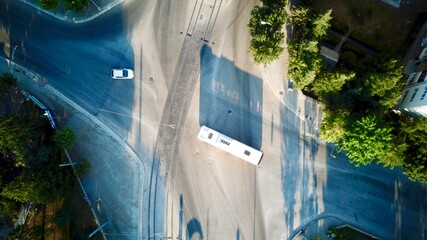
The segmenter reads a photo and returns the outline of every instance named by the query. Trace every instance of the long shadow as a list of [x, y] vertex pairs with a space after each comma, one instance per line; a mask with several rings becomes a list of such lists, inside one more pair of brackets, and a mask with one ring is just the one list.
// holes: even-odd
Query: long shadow
[[301, 225], [300, 224], [306, 221], [318, 212], [318, 200], [316, 190], [318, 182], [315, 170], [315, 158], [318, 152], [318, 136], [314, 120], [322, 116], [317, 116], [317, 107], [316, 102], [311, 99], [307, 98], [304, 109], [297, 108], [297, 94], [295, 91], [285, 93], [285, 98], [286, 106], [282, 106], [281, 111], [281, 128], [283, 137], [282, 146], [282, 158], [281, 162], [282, 182], [282, 190], [284, 198], [284, 209], [285, 225], [289, 234]]
[[[337, 153], [335, 145], [327, 144], [325, 153], [320, 154], [318, 142], [318, 127], [309, 121], [322, 116], [314, 116], [316, 103], [309, 100], [305, 103], [305, 112], [296, 110], [296, 96], [292, 92], [285, 95], [287, 106], [281, 109], [281, 118], [283, 139], [282, 150], [282, 189], [284, 197], [284, 208], [285, 224], [290, 233], [313, 220], [321, 217], [332, 217], [343, 221], [359, 229], [382, 239], [424, 239], [427, 231], [427, 219], [426, 215], [427, 197], [427, 184], [410, 181], [402, 172], [401, 168], [390, 169], [374, 164], [357, 167], [349, 162], [344, 152]], [[326, 232], [325, 226], [312, 222], [309, 227]]]
[[205, 125], [256, 149], [260, 149], [262, 144], [262, 94], [263, 90], [262, 79], [241, 70], [231, 61], [222, 56], [218, 57], [213, 54], [211, 48], [206, 45], [202, 48], [200, 57], [201, 61], [200, 80], [200, 110], [199, 121], [200, 125]]
[[125, 113], [131, 112], [132, 94], [128, 94], [127, 91], [133, 93], [134, 84], [131, 80], [125, 83], [119, 83], [110, 77], [111, 68], [119, 67], [134, 68], [134, 53], [124, 28], [125, 24], [120, 6], [109, 12], [109, 17], [105, 17], [101, 20], [95, 20], [88, 23], [75, 25], [57, 20], [44, 14], [39, 14], [32, 8], [18, 1], [10, 1], [1, 5], [3, 5], [0, 9], [0, 19], [9, 35], [11, 46], [17, 46], [14, 56], [14, 61], [18, 64], [41, 76], [40, 82], [47, 82], [86, 110], [96, 115], [103, 109]]
[[344, 153], [335, 153], [334, 146], [330, 145], [329, 152], [337, 157], [333, 158], [328, 153], [327, 162], [327, 184], [323, 187], [325, 207], [325, 212], [339, 216], [343, 220], [360, 229], [373, 235], [383, 239], [425, 239], [427, 231], [427, 213], [426, 209], [427, 203], [427, 184], [410, 181], [402, 172], [402, 168], [396, 168], [392, 170], [383, 167], [374, 163], [368, 166], [364, 166], [356, 167], [350, 163]]
[[[134, 82], [113, 80], [110, 76], [111, 68], [120, 67], [134, 68], [134, 53], [125, 29], [126, 23], [120, 7], [116, 7], [99, 19], [93, 20], [88, 23], [75, 25], [60, 21], [43, 13], [39, 12], [20, 1], [9, 1], [1, 0], [0, 5], [0, 28], [1, 34], [0, 43], [2, 48], [0, 55], [10, 59], [10, 56], [3, 51], [5, 45], [3, 35], [10, 42], [11, 48], [15, 47], [14, 62], [41, 76], [39, 83], [48, 83], [76, 103], [91, 113], [97, 115], [102, 110], [120, 113], [126, 115], [132, 112], [133, 102]], [[109, 232], [129, 232], [129, 222], [123, 222], [111, 223], [106, 226]], [[129, 130], [133, 119], [126, 117], [121, 117], [110, 121], [118, 122], [119, 127]], [[118, 205], [123, 199], [110, 193], [111, 189], [104, 187], [111, 196], [109, 201], [113, 207], [115, 201]], [[112, 214], [120, 214], [116, 211], [111, 211]]]
[[160, 176], [160, 160], [157, 156], [153, 156], [153, 160], [151, 174], [147, 174], [149, 183], [148, 196], [145, 200], [149, 203], [147, 203], [148, 206], [146, 214], [146, 228], [144, 231], [144, 236], [148, 237], [149, 239], [159, 233], [164, 233], [165, 211], [164, 207], [166, 203], [165, 188], [166, 190], [166, 183], [165, 179]]

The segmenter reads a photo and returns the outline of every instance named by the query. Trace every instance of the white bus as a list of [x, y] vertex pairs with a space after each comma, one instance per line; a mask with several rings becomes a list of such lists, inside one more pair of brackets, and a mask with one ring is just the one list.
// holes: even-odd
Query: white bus
[[218, 148], [234, 155], [252, 164], [256, 165], [260, 164], [263, 153], [242, 143], [227, 136], [205, 126], [202, 126], [198, 135], [198, 139], [208, 143]]

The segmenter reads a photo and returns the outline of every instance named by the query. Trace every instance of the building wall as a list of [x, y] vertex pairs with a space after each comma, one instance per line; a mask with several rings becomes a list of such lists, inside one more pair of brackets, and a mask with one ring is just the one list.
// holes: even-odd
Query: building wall
[[406, 73], [410, 75], [406, 78], [406, 84], [404, 89], [402, 92], [402, 97], [396, 107], [396, 109], [407, 112], [417, 115], [427, 117], [427, 45], [420, 43], [424, 37], [425, 32], [421, 32], [419, 37], [416, 38], [419, 40], [414, 42], [415, 47], [410, 47], [413, 54], [411, 63], [407, 62], [406, 69]]

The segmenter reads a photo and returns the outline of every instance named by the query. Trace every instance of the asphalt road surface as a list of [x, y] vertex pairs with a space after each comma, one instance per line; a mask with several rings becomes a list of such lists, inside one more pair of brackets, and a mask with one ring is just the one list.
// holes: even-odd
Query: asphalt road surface
[[[399, 169], [391, 170], [374, 165], [356, 168], [347, 161], [344, 154], [336, 152], [332, 146], [327, 146], [318, 139], [318, 129], [321, 113], [316, 102], [305, 97], [298, 91], [288, 92], [283, 86], [284, 58], [263, 70], [252, 64], [247, 52], [249, 35], [246, 26], [255, 1], [126, 1], [100, 17], [86, 24], [74, 25], [62, 22], [36, 11], [17, 1], [0, 0], [1, 36], [16, 48], [15, 61], [37, 73], [48, 83], [106, 124], [136, 152], [146, 169], [142, 183], [119, 191], [141, 191], [143, 204], [142, 221], [126, 221], [119, 211], [130, 211], [122, 197], [117, 195], [107, 211], [113, 224], [107, 226], [106, 231], [110, 239], [161, 239], [166, 237], [196, 239], [286, 239], [295, 235], [306, 224], [323, 217], [336, 217], [380, 238], [387, 239], [425, 239], [427, 230], [427, 185], [408, 181]], [[197, 140], [196, 136], [201, 125], [206, 125], [264, 152], [262, 164], [258, 167], [253, 166]], [[112, 67], [127, 67], [135, 69], [135, 79], [131, 81], [114, 81], [109, 76]], [[124, 178], [98, 178], [92, 173], [93, 179], [85, 179], [87, 186], [98, 185], [104, 191], [108, 191], [109, 181], [125, 181]], [[121, 176], [136, 165], [132, 164], [117, 169], [117, 164], [106, 164], [114, 176]], [[120, 165], [126, 165], [126, 159], [121, 159]], [[0, 55], [9, 58], [5, 50]]]

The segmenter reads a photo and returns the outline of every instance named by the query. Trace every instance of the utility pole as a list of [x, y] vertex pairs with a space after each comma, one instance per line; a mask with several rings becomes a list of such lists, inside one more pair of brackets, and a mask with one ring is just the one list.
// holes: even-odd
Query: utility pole
[[107, 221], [96, 229], [91, 233], [88, 235], [88, 238], [90, 238], [103, 228], [105, 225], [109, 223], [109, 219], [107, 219]]
[[11, 58], [11, 69], [13, 67], [14, 63], [14, 55], [16, 50], [18, 46], [19, 45], [15, 45], [12, 51]]
[[13, 62], [14, 59], [14, 55], [16, 50], [18, 46], [19, 45], [15, 45], [12, 51], [12, 53], [11, 58]]
[[73, 162], [73, 163], [59, 164], [59, 167], [68, 166], [76, 165], [77, 164], [82, 163], [80, 162]]
[[97, 8], [98, 11], [101, 11], [102, 10], [100, 6], [99, 6], [92, 0], [90, 0]]

